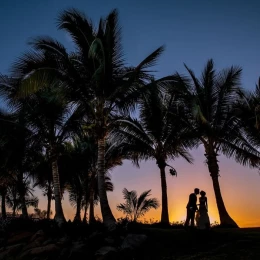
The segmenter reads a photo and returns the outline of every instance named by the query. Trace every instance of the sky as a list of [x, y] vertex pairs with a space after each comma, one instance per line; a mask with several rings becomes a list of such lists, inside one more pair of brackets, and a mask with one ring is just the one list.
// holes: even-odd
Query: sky
[[[73, 45], [68, 35], [56, 29], [56, 19], [58, 14], [66, 8], [73, 7], [82, 11], [97, 24], [99, 18], [108, 14], [112, 9], [117, 8], [119, 12], [120, 23], [122, 27], [122, 42], [127, 64], [136, 65], [146, 56], [161, 45], [165, 45], [166, 49], [156, 67], [158, 77], [166, 76], [176, 71], [185, 73], [183, 63], [187, 64], [198, 75], [208, 59], [213, 58], [218, 70], [233, 65], [240, 65], [243, 69], [242, 83], [245, 89], [252, 90], [260, 75], [260, 54], [259, 49], [260, 35], [259, 31], [260, 19], [260, 2], [256, 0], [247, 1], [243, 0], [196, 0], [164, 0], [158, 1], [138, 0], [110, 0], [97, 0], [93, 1], [83, 0], [47, 0], [43, 1], [37, 0], [0, 0], [0, 30], [1, 34], [0, 47], [0, 73], [4, 74], [8, 72], [15, 59], [29, 48], [27, 43], [32, 38], [38, 36], [51, 36], [62, 42], [69, 50], [73, 50]], [[242, 227], [260, 226], [260, 177], [257, 171], [241, 166], [233, 160], [220, 156], [220, 183], [224, 200], [228, 211], [235, 221]], [[186, 211], [185, 207], [190, 193], [197, 187], [206, 191], [209, 205], [210, 222], [219, 221], [211, 179], [205, 161], [203, 146], [192, 152], [194, 163], [190, 165], [182, 159], [168, 162], [178, 171], [178, 177], [167, 176], [170, 220], [175, 221], [184, 220]], [[114, 192], [109, 194], [109, 202], [115, 217], [121, 217], [120, 213], [116, 209], [116, 205], [122, 202], [122, 189], [135, 190], [139, 193], [152, 188], [152, 197], [161, 198], [159, 170], [154, 161], [143, 162], [138, 170], [128, 161], [111, 173], [115, 188]], [[67, 219], [73, 219], [75, 213], [66, 199], [62, 202]], [[147, 220], [160, 218], [160, 210], [152, 210], [145, 216]], [[44, 209], [47, 204], [46, 200], [40, 196], [40, 192], [36, 191], [40, 198], [40, 208]], [[98, 206], [95, 212], [100, 213]]]

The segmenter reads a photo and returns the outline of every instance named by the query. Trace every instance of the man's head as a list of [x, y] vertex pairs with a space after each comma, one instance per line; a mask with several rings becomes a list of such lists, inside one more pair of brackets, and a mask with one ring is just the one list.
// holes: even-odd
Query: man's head
[[195, 187], [194, 192], [197, 196], [198, 195], [200, 191], [197, 187], [196, 189]]

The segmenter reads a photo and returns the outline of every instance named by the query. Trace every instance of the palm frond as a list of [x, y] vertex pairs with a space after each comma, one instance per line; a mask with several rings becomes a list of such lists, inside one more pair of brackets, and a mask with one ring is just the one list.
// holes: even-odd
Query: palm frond
[[132, 222], [133, 221], [137, 221], [139, 217], [141, 217], [142, 216], [152, 208], [156, 209], [159, 207], [159, 203], [157, 199], [156, 198], [152, 198], [148, 199], [147, 198], [150, 194], [151, 190], [146, 191], [144, 192], [138, 197], [136, 191], [128, 191], [125, 187], [123, 190], [123, 195], [126, 203], [117, 205], [117, 210], [121, 211], [129, 217], [131, 217]]
[[58, 17], [57, 22], [58, 28], [64, 30], [68, 33], [82, 53], [84, 58], [88, 58], [88, 52], [89, 48], [93, 41], [95, 37], [95, 34], [93, 26], [91, 20], [84, 15], [83, 13], [78, 10], [73, 8], [69, 8], [68, 10], [62, 11]]

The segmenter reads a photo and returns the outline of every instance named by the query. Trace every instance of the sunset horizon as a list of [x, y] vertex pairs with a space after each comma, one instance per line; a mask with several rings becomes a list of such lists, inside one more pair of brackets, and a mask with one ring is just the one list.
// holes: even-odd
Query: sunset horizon
[[[208, 199], [210, 223], [214, 224], [214, 222], [220, 223], [212, 183], [205, 160], [203, 148], [201, 146], [197, 149], [190, 152], [193, 156], [195, 152], [194, 163], [190, 164], [179, 158], [174, 161], [168, 161], [170, 165], [176, 168], [177, 172], [177, 177], [167, 175], [169, 214], [170, 222], [172, 223], [185, 221], [186, 217], [186, 207], [188, 200], [189, 194], [194, 192], [194, 188], [198, 188], [205, 191]], [[246, 197], [249, 192], [253, 192], [254, 197], [257, 198], [257, 192], [258, 182], [260, 177], [257, 169], [251, 169], [245, 166], [240, 165], [233, 160], [220, 155], [219, 159], [220, 163], [220, 184], [222, 188], [222, 195], [228, 212], [241, 228], [254, 227], [260, 227], [260, 209], [247, 201]], [[161, 194], [159, 172], [155, 161], [140, 162], [140, 169], [132, 165], [131, 161], [126, 160], [122, 166], [117, 166], [110, 174], [115, 186], [114, 192], [108, 192], [109, 203], [114, 216], [117, 219], [126, 216], [116, 209], [116, 205], [123, 202], [123, 198], [122, 191], [124, 187], [130, 190], [136, 190], [138, 194], [146, 190], [151, 189], [151, 197], [155, 197], [161, 201]], [[66, 192], [62, 203], [66, 219], [73, 221], [75, 214], [75, 209], [68, 203], [68, 195]], [[140, 221], [160, 221], [161, 211], [161, 205], [158, 209], [149, 211], [144, 217], [140, 218]], [[46, 209], [47, 201], [45, 197], [41, 196], [41, 192], [37, 190], [37, 194], [40, 198], [39, 208], [42, 210]], [[99, 203], [95, 208], [95, 215], [102, 219]], [[139, 175], [143, 175], [144, 181], [142, 184], [136, 182]], [[254, 183], [252, 186], [247, 186], [245, 180]], [[231, 160], [233, 164], [233, 169], [227, 166]], [[236, 197], [237, 193], [241, 195], [238, 200]], [[52, 202], [52, 211], [54, 208], [54, 202]], [[186, 178], [190, 178], [189, 182], [186, 182]], [[228, 184], [235, 182], [235, 186]], [[127, 178], [127, 182], [124, 182], [124, 178]], [[133, 178], [130, 177], [132, 172]], [[32, 209], [30, 213], [34, 213]]]

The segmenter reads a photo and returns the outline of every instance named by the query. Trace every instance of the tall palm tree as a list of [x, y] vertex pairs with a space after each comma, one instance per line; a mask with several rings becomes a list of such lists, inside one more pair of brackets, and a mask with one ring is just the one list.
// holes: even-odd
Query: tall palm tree
[[84, 106], [86, 114], [92, 118], [98, 142], [98, 180], [101, 209], [104, 223], [108, 228], [113, 229], [116, 227], [115, 220], [108, 203], [105, 187], [105, 173], [104, 168], [105, 144], [109, 131], [112, 126], [111, 122], [112, 116], [119, 111], [127, 111], [132, 105], [132, 108], [138, 99], [140, 91], [145, 91], [143, 84], [150, 76], [149, 68], [154, 65], [163, 50], [162, 46], [146, 57], [137, 67], [126, 67], [123, 58], [120, 35], [121, 35], [118, 19], [118, 14], [117, 10], [113, 10], [105, 19], [100, 19], [99, 25], [96, 30], [89, 19], [82, 13], [74, 9], [70, 9], [62, 12], [58, 19], [58, 25], [59, 29], [65, 30], [71, 37], [76, 47], [76, 51], [69, 54], [62, 44], [50, 38], [37, 38], [32, 44], [34, 50], [20, 58], [14, 66], [14, 75], [22, 79], [22, 86], [23, 92], [44, 86], [41, 82], [52, 81], [52, 77], [59, 77], [63, 84], [67, 97], [76, 102], [80, 102]]
[[[259, 78], [254, 91], [243, 91], [242, 96], [242, 97], [236, 104], [235, 109], [235, 113], [239, 118], [241, 121], [242, 126], [244, 130], [244, 132], [248, 140], [259, 150], [260, 144], [260, 137], [259, 133], [260, 129], [260, 78]], [[256, 166], [259, 168], [259, 165]]]
[[[119, 126], [113, 130], [113, 142], [117, 144], [126, 154], [129, 153], [133, 160], [138, 164], [138, 160], [143, 160], [154, 159], [160, 171], [161, 186], [162, 194], [162, 200], [161, 222], [165, 224], [169, 224], [168, 202], [167, 193], [166, 173], [165, 170], [169, 159], [174, 159], [180, 156], [187, 160], [190, 164], [193, 160], [188, 152], [188, 150], [196, 145], [196, 139], [191, 132], [189, 127], [178, 118], [185, 117], [178, 112], [178, 95], [175, 93], [168, 95], [162, 94], [155, 82], [150, 83], [149, 91], [148, 91], [139, 102], [139, 118], [124, 117], [117, 120]], [[175, 174], [174, 170], [169, 172]]]
[[199, 80], [194, 74], [193, 71], [186, 66], [189, 76], [187, 77], [176, 74], [176, 84], [186, 91], [185, 95], [187, 107], [186, 108], [186, 114], [190, 108], [191, 121], [188, 123], [193, 129], [194, 133], [199, 137], [200, 144], [204, 145], [206, 161], [210, 175], [212, 179], [216, 200], [218, 210], [220, 218], [220, 223], [227, 226], [238, 227], [238, 226], [228, 213], [223, 200], [219, 183], [219, 172], [218, 157], [220, 153], [233, 158], [238, 162], [244, 165], [251, 165], [257, 163], [259, 154], [255, 148], [246, 140], [244, 135], [241, 131], [241, 126], [240, 122], [234, 113], [234, 106], [236, 102], [241, 96], [240, 80], [241, 76], [241, 68], [233, 66], [227, 69], [215, 72], [213, 60], [209, 60], [206, 65]]
[[[97, 175], [96, 175], [90, 188], [89, 207], [89, 223], [92, 223], [96, 221], [95, 217], [94, 208], [96, 204], [100, 201], [98, 190], [98, 182]], [[114, 186], [109, 175], [107, 171], [106, 170], [105, 177], [105, 182], [106, 192], [111, 192], [114, 190]]]
[[128, 191], [125, 187], [122, 192], [124, 197], [125, 203], [120, 203], [122, 204], [117, 205], [117, 210], [121, 211], [129, 218], [133, 221], [135, 222], [141, 217], [145, 215], [149, 210], [153, 208], [156, 209], [159, 207], [159, 203], [157, 199], [155, 198], [148, 198], [151, 194], [150, 195], [151, 190], [150, 190], [143, 192], [138, 198], [137, 192], [133, 190], [134, 191]]

